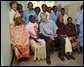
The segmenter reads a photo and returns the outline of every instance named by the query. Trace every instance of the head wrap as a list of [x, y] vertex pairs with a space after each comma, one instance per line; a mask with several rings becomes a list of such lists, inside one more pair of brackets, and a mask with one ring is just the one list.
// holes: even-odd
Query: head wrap
[[59, 14], [58, 17], [58, 19], [61, 18], [63, 19], [63, 15]]
[[14, 18], [16, 18], [20, 16], [19, 12], [18, 14], [17, 12], [14, 16]]

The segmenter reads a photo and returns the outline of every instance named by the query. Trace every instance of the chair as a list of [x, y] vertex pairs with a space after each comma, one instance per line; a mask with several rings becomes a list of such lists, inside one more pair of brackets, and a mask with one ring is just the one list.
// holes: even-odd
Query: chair
[[59, 49], [58, 47], [55, 47], [56, 43], [55, 41], [52, 41], [52, 49], [51, 47], [52, 52], [53, 52]]

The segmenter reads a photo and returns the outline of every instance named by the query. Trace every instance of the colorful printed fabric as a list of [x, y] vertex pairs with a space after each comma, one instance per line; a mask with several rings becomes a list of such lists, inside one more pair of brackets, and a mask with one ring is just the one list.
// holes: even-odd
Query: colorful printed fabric
[[15, 24], [14, 24], [10, 26], [10, 38], [12, 45], [13, 49], [14, 49], [17, 60], [18, 60], [23, 57], [30, 57], [29, 52], [29, 45], [30, 47], [29, 40], [28, 39], [26, 30], [24, 24], [18, 25], [20, 26], [15, 26]]

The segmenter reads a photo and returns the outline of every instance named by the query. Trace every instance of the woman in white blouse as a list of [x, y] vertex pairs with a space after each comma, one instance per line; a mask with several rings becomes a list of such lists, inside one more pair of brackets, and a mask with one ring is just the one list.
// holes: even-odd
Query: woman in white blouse
[[14, 22], [13, 18], [16, 13], [18, 13], [17, 8], [18, 3], [15, 1], [11, 1], [13, 2], [10, 2], [11, 11], [9, 12], [10, 24], [13, 24]]

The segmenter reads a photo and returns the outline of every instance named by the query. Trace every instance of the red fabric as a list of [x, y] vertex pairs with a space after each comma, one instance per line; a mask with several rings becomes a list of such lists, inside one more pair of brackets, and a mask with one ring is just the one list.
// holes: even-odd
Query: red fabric
[[63, 18], [63, 15], [59, 14], [58, 16], [58, 20], [60, 18]]
[[74, 43], [76, 41], [73, 39], [69, 41], [72, 43]]
[[[76, 33], [75, 26], [73, 23], [67, 23], [66, 26], [66, 31], [68, 36], [73, 36], [77, 35], [74, 33]], [[74, 35], [74, 34], [75, 34], [76, 35]]]
[[26, 58], [30, 57], [29, 53], [24, 51], [27, 51], [29, 49], [30, 45], [30, 43], [27, 45], [16, 45], [11, 47], [15, 50], [14, 48], [17, 48], [19, 52], [20, 53], [16, 55], [17, 60], [18, 60], [23, 57], [28, 57]]
[[61, 35], [59, 34], [61, 34], [65, 35], [66, 33], [66, 27], [64, 23], [61, 23], [57, 22], [56, 24], [58, 27], [57, 34]]
[[27, 36], [27, 32], [25, 28], [25, 25], [22, 24], [17, 26], [14, 24], [15, 25], [11, 25], [10, 28], [10, 38], [12, 45], [13, 50], [14, 48], [15, 55], [18, 61], [21, 57], [25, 57], [23, 56], [28, 57], [28, 54], [30, 57], [29, 50], [30, 46], [28, 37]]
[[21, 53], [25, 53], [23, 52], [27, 51], [30, 46], [30, 42], [28, 45], [16, 45], [12, 47], [14, 50], [15, 46], [19, 51]]
[[77, 42], [75, 41], [79, 38], [74, 37], [76, 38], [71, 39], [70, 42], [72, 43]]
[[[60, 21], [56, 22], [56, 24], [58, 27], [57, 34], [58, 34], [61, 35], [59, 34], [65, 35], [66, 33], [66, 27], [64, 23], [63, 22], [61, 23], [58, 22]], [[63, 15], [59, 14], [58, 16], [58, 20], [60, 18], [63, 18]]]

